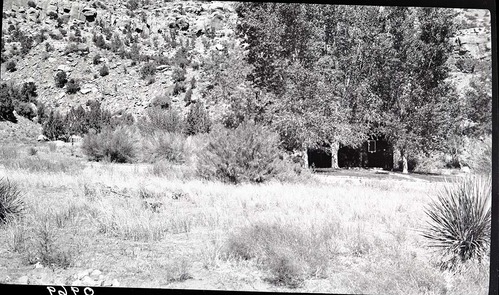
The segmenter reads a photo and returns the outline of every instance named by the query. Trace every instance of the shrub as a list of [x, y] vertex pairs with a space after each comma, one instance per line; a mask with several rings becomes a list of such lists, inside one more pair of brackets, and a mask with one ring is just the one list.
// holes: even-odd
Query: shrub
[[335, 228], [328, 225], [308, 231], [290, 224], [281, 224], [257, 223], [242, 228], [230, 234], [223, 251], [226, 259], [234, 258], [242, 260], [255, 260], [258, 267], [268, 271], [269, 275], [266, 280], [276, 285], [281, 285], [293, 288], [299, 287], [307, 276], [320, 276], [326, 273], [331, 253], [328, 248], [337, 233]]
[[29, 147], [28, 150], [28, 155], [33, 156], [35, 156], [36, 155], [38, 151], [37, 149], [33, 147]]
[[12, 100], [12, 98], [9, 93], [9, 88], [7, 84], [3, 82], [0, 86], [0, 120], [12, 120], [14, 115], [13, 116], [14, 106]]
[[184, 47], [182, 47], [177, 50], [173, 59], [174, 60], [174, 64], [178, 65], [179, 67], [183, 69], [190, 64], [190, 62], [187, 57], [187, 49]]
[[190, 88], [193, 89], [197, 88], [196, 87], [196, 81], [195, 77], [192, 77], [190, 84]]
[[150, 106], [159, 108], [164, 109], [169, 109], [172, 103], [170, 98], [166, 95], [161, 95], [154, 98], [151, 103]]
[[197, 102], [192, 104], [186, 118], [185, 127], [185, 133], [188, 135], [194, 135], [200, 133], [208, 133], [211, 128], [211, 121], [208, 113], [204, 106], [201, 102]]
[[191, 103], [192, 99], [192, 89], [189, 89], [185, 94], [184, 98], [184, 102], [188, 103], [187, 104]]
[[27, 4], [29, 7], [36, 8], [36, 5], [34, 1], [30, 0], [29, 0]]
[[483, 141], [485, 142], [476, 143], [472, 146], [472, 150], [471, 154], [467, 163], [472, 170], [476, 174], [483, 174], [487, 175], [487, 174], [491, 175], [492, 171], [492, 141], [491, 137], [489, 137]]
[[177, 95], [186, 91], [186, 87], [184, 83], [182, 82], [176, 82], [174, 86], [173, 93], [173, 95]]
[[164, 131], [172, 133], [182, 133], [184, 123], [179, 113], [174, 109], [170, 109], [166, 110], [155, 107], [146, 110], [146, 116], [141, 118], [138, 123], [139, 129], [144, 134], [151, 134], [157, 131]]
[[107, 76], [109, 74], [109, 70], [107, 66], [105, 65], [103, 65], [103, 66], [99, 71], [100, 76]]
[[15, 110], [18, 115], [22, 116], [31, 120], [35, 117], [37, 116], [37, 114], [35, 110], [31, 107], [30, 103], [20, 102], [19, 101], [15, 103]]
[[94, 42], [97, 47], [103, 49], [109, 49], [109, 47], [106, 43], [103, 36], [99, 34], [98, 36], [94, 34], [93, 39]]
[[443, 191], [439, 192], [436, 199], [424, 210], [429, 219], [427, 226], [423, 231], [422, 235], [429, 240], [430, 246], [439, 249], [443, 255], [439, 264], [442, 269], [455, 269], [459, 264], [468, 260], [477, 258], [479, 260], [487, 253], [486, 250], [490, 243], [491, 210], [490, 206], [491, 192], [491, 177], [485, 177], [473, 176], [456, 181], [452, 186], [446, 186]]
[[66, 93], [70, 94], [74, 94], [78, 92], [80, 89], [79, 82], [74, 79], [70, 79], [67, 84]]
[[67, 137], [67, 134], [63, 118], [58, 111], [56, 111], [52, 110], [43, 125], [43, 130], [42, 128], [43, 135], [52, 140], [56, 140]]
[[279, 155], [278, 144], [278, 135], [270, 131], [266, 128], [255, 124], [251, 122], [244, 122], [234, 130], [226, 129], [220, 126], [212, 131], [209, 137], [207, 146], [200, 152], [197, 172], [199, 176], [208, 179], [215, 179], [236, 184], [247, 181], [260, 183], [270, 180], [279, 173], [278, 168]]
[[93, 64], [96, 65], [100, 64], [101, 62], [101, 56], [98, 54], [96, 54], [93, 58]]
[[145, 153], [145, 157], [146, 161], [151, 162], [156, 162], [161, 160], [165, 160], [174, 163], [181, 163], [185, 162], [186, 158], [186, 150], [185, 139], [183, 135], [174, 133], [164, 132], [159, 131], [152, 134], [145, 143], [144, 147]]
[[0, 223], [7, 223], [11, 221], [15, 217], [21, 214], [24, 210], [24, 203], [22, 199], [21, 192], [18, 187], [17, 183], [8, 181], [8, 179], [0, 178]]
[[50, 52], [54, 51], [54, 47], [48, 42], [45, 43], [45, 48], [46, 52]]
[[154, 76], [156, 72], [156, 64], [151, 62], [150, 62], [146, 64], [140, 69], [140, 73], [143, 80], [144, 79], [150, 76]]
[[51, 11], [46, 15], [51, 19], [58, 19], [58, 14], [56, 12], [52, 11]]
[[185, 81], [186, 77], [185, 78], [186, 73], [186, 69], [177, 67], [173, 70], [172, 77], [173, 82], [180, 82]]
[[104, 129], [100, 134], [87, 134], [84, 138], [82, 148], [85, 155], [87, 155], [90, 160], [97, 161], [105, 160], [110, 162], [125, 163], [129, 163], [134, 161], [137, 155], [137, 149], [133, 133], [126, 127], [118, 127], [115, 131], [108, 128]]
[[9, 61], [6, 65], [6, 69], [7, 71], [12, 72], [16, 71], [16, 64], [15, 62], [11, 60], [12, 61]]
[[55, 78], [55, 82], [57, 87], [61, 88], [65, 86], [68, 80], [67, 81], [67, 76], [65, 72], [64, 71], [60, 71], [56, 74]]

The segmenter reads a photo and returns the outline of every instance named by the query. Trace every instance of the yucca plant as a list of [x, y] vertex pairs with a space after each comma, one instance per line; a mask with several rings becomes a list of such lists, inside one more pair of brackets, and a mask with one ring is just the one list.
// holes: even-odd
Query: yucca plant
[[457, 181], [450, 185], [445, 186], [443, 190], [438, 193], [437, 198], [424, 210], [429, 219], [427, 226], [423, 231], [422, 235], [429, 240], [429, 246], [439, 249], [443, 255], [440, 265], [441, 269], [455, 269], [458, 264], [475, 258], [480, 261], [484, 256], [490, 244], [491, 208], [490, 209], [491, 189], [491, 177], [477, 176], [471, 176]]
[[13, 217], [20, 214], [24, 209], [24, 203], [21, 197], [21, 192], [18, 187], [16, 183], [11, 182], [7, 179], [1, 178], [0, 181], [0, 224], [9, 222]]

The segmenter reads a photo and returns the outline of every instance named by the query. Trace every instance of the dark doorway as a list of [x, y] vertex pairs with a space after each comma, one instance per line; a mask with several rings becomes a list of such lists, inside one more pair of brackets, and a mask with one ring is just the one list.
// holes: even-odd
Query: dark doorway
[[382, 138], [372, 138], [357, 148], [355, 148], [348, 146], [341, 146], [338, 152], [338, 164], [340, 168], [364, 167], [365, 168], [381, 168], [387, 170], [393, 170], [393, 148], [387, 141]]
[[328, 147], [323, 147], [321, 148], [311, 148], [307, 149], [307, 152], [309, 167], [318, 168], [331, 168], [332, 166], [332, 159], [331, 154]]

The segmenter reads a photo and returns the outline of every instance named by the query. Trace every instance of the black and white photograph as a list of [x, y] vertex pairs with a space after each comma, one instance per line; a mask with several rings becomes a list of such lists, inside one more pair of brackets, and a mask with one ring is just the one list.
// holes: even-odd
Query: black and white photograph
[[0, 285], [45, 286], [45, 294], [79, 294], [123, 288], [361, 294], [488, 294], [491, 266], [493, 99], [493, 30], [490, 10], [473, 8], [260, 2], [152, 0], [4, 0], [2, 6], [0, 104]]

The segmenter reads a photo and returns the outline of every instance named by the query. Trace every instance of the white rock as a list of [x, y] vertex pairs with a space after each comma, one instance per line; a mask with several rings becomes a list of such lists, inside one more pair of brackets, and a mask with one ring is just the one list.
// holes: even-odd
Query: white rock
[[20, 284], [29, 284], [29, 280], [28, 276], [23, 276], [21, 277], [16, 281]]
[[82, 281], [78, 279], [74, 281], [70, 284], [73, 286], [80, 286], [82, 285]]
[[112, 282], [112, 286], [116, 287], [120, 286], [120, 284], [117, 279], [113, 279]]
[[80, 89], [80, 91], [82, 94], [86, 94], [92, 91], [91, 89], [87, 88], [84, 88]]
[[66, 72], [70, 72], [71, 70], [71, 68], [69, 66], [65, 65], [61, 65], [59, 66], [58, 66], [57, 70]]
[[98, 279], [99, 277], [102, 273], [101, 271], [96, 269], [97, 270], [95, 270], [90, 273], [90, 277], [94, 279]]
[[94, 286], [96, 283], [93, 279], [88, 276], [86, 276], [81, 279], [82, 284], [86, 286]]
[[470, 173], [471, 171], [469, 167], [467, 166], [462, 166], [461, 169], [462, 172], [466, 173]]

